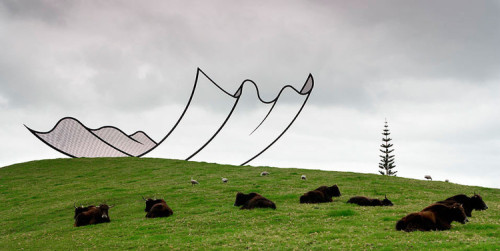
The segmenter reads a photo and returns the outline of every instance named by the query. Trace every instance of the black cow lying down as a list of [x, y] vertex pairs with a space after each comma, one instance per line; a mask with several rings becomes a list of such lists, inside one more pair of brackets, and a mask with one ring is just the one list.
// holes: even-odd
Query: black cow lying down
[[390, 200], [389, 201], [385, 195], [385, 200], [374, 199], [363, 196], [354, 196], [356, 197], [352, 197], [346, 202], [349, 203], [356, 204], [362, 206], [393, 206], [393, 204]]
[[110, 222], [108, 211], [111, 207], [105, 204], [102, 204], [98, 206], [93, 206], [83, 207], [80, 209], [76, 208], [75, 210], [75, 214], [76, 214], [78, 209], [79, 213], [75, 216], [75, 222], [74, 226], [78, 227], [81, 226]]
[[482, 198], [479, 194], [475, 194], [471, 197], [469, 197], [463, 194], [459, 194], [452, 197], [446, 199], [446, 200], [435, 202], [440, 204], [451, 205], [455, 203], [459, 203], [463, 206], [465, 213], [468, 217], [471, 217], [471, 213], [473, 209], [476, 210], [484, 210], [488, 209], [487, 205], [485, 203], [482, 199]]
[[463, 208], [458, 202], [452, 205], [447, 205], [435, 203], [425, 208], [419, 212], [409, 214], [397, 222], [396, 226], [396, 230], [402, 230], [407, 232], [416, 231], [447, 230], [451, 228], [451, 222], [456, 221], [465, 224], [468, 220]]
[[153, 199], [149, 198], [147, 199], [143, 198], [145, 201], [146, 205], [145, 212], [147, 212], [146, 216], [144, 217], [150, 218], [163, 217], [167, 217], [173, 215], [173, 212], [171, 208], [166, 204], [165, 200], [161, 199]]
[[245, 194], [238, 192], [236, 196], [236, 200], [235, 201], [234, 206], [243, 206], [239, 209], [245, 209], [264, 208], [269, 208], [276, 209], [276, 207], [275, 203], [257, 193], [253, 193]]
[[318, 187], [318, 188], [312, 191], [310, 191], [306, 193], [300, 197], [300, 203], [318, 203], [333, 202], [332, 197], [337, 197], [341, 196], [341, 194], [337, 185], [330, 186], [332, 187], [324, 186]]

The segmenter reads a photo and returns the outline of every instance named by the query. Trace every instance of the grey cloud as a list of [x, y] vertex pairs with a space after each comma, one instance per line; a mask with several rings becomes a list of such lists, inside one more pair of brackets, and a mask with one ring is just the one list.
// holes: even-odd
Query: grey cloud
[[[414, 71], [417, 78], [433, 77], [454, 78], [474, 80], [484, 80], [492, 77], [497, 78], [497, 73], [500, 66], [499, 59], [500, 53], [496, 48], [500, 41], [500, 16], [496, 14], [500, 11], [500, 4], [496, 1], [485, 1], [480, 4], [468, 1], [390, 1], [362, 2], [353, 1], [334, 4], [347, 5], [346, 8], [333, 8], [333, 14], [339, 14], [352, 25], [363, 28], [374, 36], [383, 35], [371, 45], [379, 45], [380, 57], [392, 58], [402, 58], [393, 65], [405, 75]], [[399, 65], [405, 62], [413, 64], [411, 66]]]
[[[424, 82], [430, 79], [460, 79], [459, 84], [481, 84], [498, 78], [500, 51], [496, 49], [500, 39], [498, 4], [491, 2], [476, 4], [463, 1], [446, 1], [433, 4], [423, 1], [414, 3], [397, 1], [371, 2], [330, 1], [326, 2], [280, 2], [236, 3], [220, 1], [214, 3], [196, 2], [157, 2], [147, 5], [135, 2], [105, 3], [82, 2], [54, 7], [52, 2], [41, 2], [33, 5], [47, 5], [37, 14], [32, 7], [6, 1], [6, 12], [20, 17], [9, 21], [13, 25], [23, 25], [21, 17], [42, 19], [65, 14], [66, 26], [58, 26], [48, 22], [37, 27], [41, 44], [51, 45], [47, 51], [40, 46], [3, 59], [7, 69], [10, 63], [19, 66], [14, 57], [37, 63], [46, 67], [45, 71], [62, 66], [72, 66], [75, 71], [91, 71], [91, 75], [86, 77], [85, 86], [93, 100], [83, 100], [89, 103], [100, 101], [112, 107], [128, 106], [140, 109], [170, 102], [181, 102], [189, 91], [196, 67], [200, 67], [227, 90], [236, 89], [244, 79], [249, 78], [259, 84], [266, 99], [272, 99], [283, 85], [291, 84], [299, 88], [308, 73], [312, 73], [316, 81], [316, 92], [311, 101], [324, 104], [354, 106], [361, 110], [373, 107], [376, 97], [371, 93], [375, 83], [403, 81], [410, 78]], [[49, 73], [45, 76], [35, 76], [24, 81], [46, 86], [54, 86], [42, 83], [52, 82], [67, 86], [72, 77], [56, 79]], [[13, 87], [5, 91], [19, 100], [20, 95]], [[42, 92], [39, 98], [44, 101], [52, 91]], [[147, 76], [137, 76], [146, 66]], [[17, 31], [27, 39], [33, 39], [22, 31]], [[50, 54], [59, 47], [66, 51]], [[21, 84], [5, 81], [17, 87]], [[55, 59], [45, 62], [45, 58]]]
[[2, 11], [8, 15], [12, 18], [17, 19], [28, 19], [36, 21], [46, 22], [52, 24], [59, 24], [64, 23], [65, 17], [64, 13], [67, 8], [73, 6], [71, 1], [42, 0], [25, 1], [5, 0], [1, 0], [0, 3], [0, 11]]

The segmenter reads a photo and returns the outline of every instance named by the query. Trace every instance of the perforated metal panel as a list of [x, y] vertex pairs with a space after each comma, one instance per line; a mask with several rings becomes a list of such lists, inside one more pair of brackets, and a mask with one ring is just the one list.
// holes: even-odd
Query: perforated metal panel
[[157, 145], [156, 143], [143, 132], [137, 132], [131, 135], [127, 135], [117, 128], [108, 126], [97, 129], [90, 129], [84, 126], [81, 122], [74, 118], [67, 117], [60, 120], [52, 130], [48, 132], [40, 132], [32, 130], [28, 128], [31, 132], [41, 140], [53, 148], [71, 157], [111, 157], [138, 156], [146, 152]]

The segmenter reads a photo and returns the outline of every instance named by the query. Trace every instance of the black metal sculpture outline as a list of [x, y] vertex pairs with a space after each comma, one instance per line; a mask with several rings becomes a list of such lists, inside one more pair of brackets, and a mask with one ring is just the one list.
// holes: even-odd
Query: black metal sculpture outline
[[[264, 104], [272, 104], [266, 115], [259, 124], [250, 134], [254, 132], [261, 126], [271, 113], [284, 90], [290, 88], [299, 95], [306, 96], [300, 108], [293, 118], [283, 131], [268, 145], [255, 155], [240, 165], [245, 165], [259, 156], [263, 153], [279, 140], [295, 121], [305, 106], [314, 87], [314, 79], [310, 73], [300, 91], [289, 85], [283, 86], [276, 97], [270, 101], [266, 101], [261, 98], [259, 89], [256, 83], [249, 79], [245, 79], [234, 94], [229, 93], [218, 85], [199, 68], [198, 68], [193, 88], [188, 101], [182, 113], [175, 124], [170, 130], [160, 141], [156, 142], [142, 131], [138, 131], [130, 135], [126, 134], [118, 128], [111, 126], [104, 126], [97, 129], [91, 129], [85, 126], [77, 119], [70, 117], [61, 118], [49, 132], [40, 132], [24, 126], [40, 140], [54, 149], [70, 157], [76, 158], [75, 154], [68, 153], [51, 144], [41, 137], [43, 135], [50, 134], [56, 130], [62, 121], [69, 120], [74, 121], [97, 139], [101, 141], [106, 145], [117, 151], [125, 156], [130, 156], [141, 157], [153, 150], [161, 144], [171, 135], [182, 120], [188, 109], [191, 103], [195, 93], [200, 73], [219, 89], [227, 95], [235, 99], [233, 106], [223, 122], [211, 137], [199, 148], [185, 160], [189, 160], [195, 156], [207, 146], [219, 133], [224, 127], [236, 108], [242, 94], [244, 85], [248, 83], [253, 84], [256, 90], [259, 101]], [[148, 139], [153, 146], [141, 153], [136, 155], [131, 154], [130, 151], [126, 151], [112, 144], [95, 133], [103, 129], [108, 129], [113, 130], [133, 141], [139, 144], [145, 145], [135, 139], [134, 135], [141, 133]]]

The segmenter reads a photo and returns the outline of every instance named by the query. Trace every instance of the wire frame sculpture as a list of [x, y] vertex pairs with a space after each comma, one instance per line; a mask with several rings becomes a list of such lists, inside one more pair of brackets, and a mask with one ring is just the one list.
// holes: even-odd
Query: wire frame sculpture
[[244, 165], [256, 158], [263, 153], [279, 140], [295, 121], [305, 106], [312, 91], [314, 86], [314, 80], [310, 73], [301, 90], [297, 90], [293, 86], [287, 85], [283, 87], [274, 99], [267, 101], [262, 99], [257, 85], [252, 80], [246, 80], [242, 83], [234, 94], [229, 93], [218, 85], [211, 79], [200, 69], [198, 68], [195, 81], [190, 98], [181, 115], [177, 121], [171, 129], [160, 141], [156, 142], [143, 131], [138, 131], [132, 134], [128, 135], [118, 128], [111, 126], [104, 126], [97, 129], [92, 129], [87, 127], [77, 119], [72, 117], [67, 117], [60, 119], [50, 131], [44, 132], [37, 131], [30, 128], [25, 125], [27, 129], [43, 142], [54, 149], [66, 155], [74, 158], [85, 157], [140, 157], [152, 151], [169, 137], [179, 124], [188, 110], [196, 90], [198, 80], [201, 74], [205, 77], [215, 86], [228, 96], [234, 99], [234, 103], [232, 108], [223, 122], [204, 144], [186, 158], [188, 160], [195, 156], [207, 146], [219, 133], [223, 129], [227, 122], [231, 117], [241, 97], [243, 88], [245, 84], [250, 84], [254, 85], [257, 92], [257, 96], [260, 102], [266, 104], [272, 104], [269, 109], [266, 115], [252, 133], [260, 127], [272, 112], [283, 91], [289, 87], [299, 95], [305, 97], [303, 102], [299, 109], [292, 119], [287, 125], [271, 142], [255, 155], [241, 164]]

